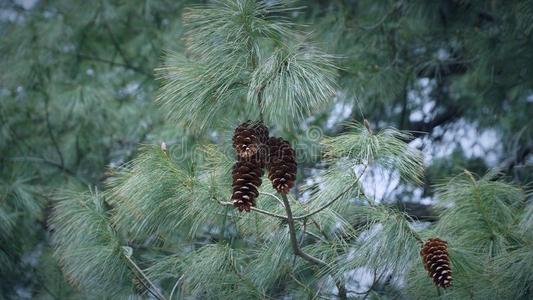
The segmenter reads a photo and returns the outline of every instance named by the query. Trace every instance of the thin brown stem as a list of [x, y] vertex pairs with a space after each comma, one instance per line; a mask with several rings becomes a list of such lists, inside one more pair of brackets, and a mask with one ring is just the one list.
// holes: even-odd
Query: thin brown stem
[[311, 218], [312, 219], [310, 219], [313, 224], [319, 231], [319, 232], [323, 235], [324, 239], [328, 240], [329, 238], [325, 231], [323, 229], [320, 225], [320, 224], [317, 223], [316, 220], [315, 220]]
[[299, 220], [306, 219], [322, 211], [327, 208], [333, 204], [347, 193], [355, 186], [357, 185], [360, 179], [366, 170], [367, 166], [365, 165], [364, 169], [354, 182], [348, 188], [343, 191], [333, 199], [316, 210], [304, 215], [300, 216], [294, 217], [295, 220]]
[[[301, 250], [296, 236], [296, 232], [294, 220], [291, 209], [290, 204], [286, 195], [281, 193], [281, 197], [284, 203], [285, 208], [287, 216], [287, 221], [289, 228], [289, 234], [293, 251], [294, 254], [309, 262], [314, 264], [318, 266], [327, 266], [327, 263], [318, 258], [308, 254]], [[347, 295], [346, 290], [344, 284], [340, 280], [336, 280], [336, 285], [338, 289], [338, 295], [341, 300], [347, 300]]]
[[138, 73], [146, 76], [150, 78], [154, 76], [153, 75], [145, 70], [127, 63], [116, 62], [108, 59], [90, 55], [80, 53], [78, 56], [83, 59], [90, 60], [97, 62], [108, 64], [111, 66], [117, 66], [132, 70]]
[[258, 192], [261, 194], [269, 196], [273, 198], [278, 201], [281, 205], [282, 206], [284, 205], [281, 199], [275, 195], [267, 192]]
[[306, 231], [305, 233], [313, 237], [318, 240], [320, 240], [320, 241], [325, 243], [329, 243], [329, 242], [320, 236], [316, 234], [311, 231]]
[[319, 266], [326, 266], [327, 264], [323, 261], [302, 251], [299, 246], [297, 237], [296, 236], [296, 231], [295, 224], [290, 205], [287, 196], [284, 194], [280, 194], [284, 204], [287, 216], [287, 221], [289, 228], [289, 234], [293, 252], [295, 255], [299, 256], [305, 260]]
[[[255, 207], [251, 207], [251, 210], [260, 213], [270, 216], [278, 218], [285, 220], [287, 219], [287, 217], [279, 214], [274, 213], [264, 210]], [[226, 206], [233, 206], [233, 204], [232, 202], [228, 202], [220, 201], [218, 199], [214, 199], [220, 204]]]

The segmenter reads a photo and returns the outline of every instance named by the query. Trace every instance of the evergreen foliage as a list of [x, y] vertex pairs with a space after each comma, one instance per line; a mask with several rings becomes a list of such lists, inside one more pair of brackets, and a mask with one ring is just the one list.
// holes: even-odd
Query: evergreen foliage
[[[281, 1], [221, 0], [200, 4], [154, 0], [135, 3], [60, 1], [38, 1], [29, 9], [14, 1], [0, 5], [0, 20], [1, 50], [0, 73], [0, 299], [144, 298], [169, 299], [346, 299], [350, 298], [439, 299], [529, 299], [533, 293], [533, 206], [528, 184], [531, 180], [532, 44], [533, 5], [528, 1], [507, 2], [447, 1]], [[231, 168], [237, 157], [230, 143], [234, 127], [246, 120], [262, 120], [273, 136], [282, 136], [296, 149], [298, 169], [296, 185], [288, 194], [276, 192], [265, 175], [252, 211], [239, 213], [231, 204]], [[424, 240], [437, 237], [447, 241], [454, 281], [449, 289], [436, 288], [424, 269], [420, 251]], [[502, 145], [478, 155], [465, 153], [481, 145], [461, 146], [468, 138], [454, 136], [469, 130], [494, 133]], [[443, 145], [459, 147], [443, 154], [436, 149]], [[157, 69], [163, 48], [169, 48]], [[311, 134], [317, 127], [324, 136]], [[487, 159], [493, 153], [497, 162]]]
[[158, 69], [159, 75], [164, 80], [158, 100], [171, 119], [187, 126], [203, 128], [215, 121], [220, 121], [224, 116], [245, 113], [248, 118], [258, 119], [259, 113], [270, 124], [294, 124], [323, 107], [331, 98], [334, 92], [335, 67], [332, 62], [332, 57], [321, 52], [307, 42], [304, 34], [285, 18], [277, 15], [289, 10], [280, 4], [271, 4], [255, 1], [220, 1], [216, 7], [201, 7], [188, 9], [184, 14], [185, 28], [185, 47], [184, 54], [170, 53], [164, 66]]
[[53, 237], [52, 241], [55, 245], [55, 249], [61, 267], [66, 277], [74, 286], [86, 289], [88, 293], [98, 295], [113, 295], [122, 291], [116, 287], [125, 287], [124, 283], [130, 275], [125, 261], [122, 255], [120, 241], [109, 222], [107, 211], [103, 196], [96, 190], [89, 192], [65, 192], [56, 196], [57, 202], [54, 206], [54, 211], [51, 217], [50, 228], [53, 232]]

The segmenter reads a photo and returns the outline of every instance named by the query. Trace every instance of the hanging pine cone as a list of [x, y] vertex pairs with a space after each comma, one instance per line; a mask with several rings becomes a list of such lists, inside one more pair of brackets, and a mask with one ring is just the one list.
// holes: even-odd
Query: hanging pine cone
[[252, 158], [240, 159], [234, 165], [232, 174], [233, 180], [232, 189], [233, 187], [232, 199], [234, 206], [240, 211], [250, 211], [252, 206], [255, 206], [255, 198], [259, 195], [258, 188], [261, 184], [261, 177], [263, 174], [261, 163], [255, 156], [250, 157]]
[[271, 181], [274, 188], [280, 193], [286, 194], [293, 187], [296, 176], [297, 166], [295, 160], [295, 152], [291, 147], [289, 143], [281, 138], [275, 138], [271, 137], [268, 141], [269, 157], [268, 156], [267, 166], [269, 174], [268, 176]]
[[256, 153], [261, 145], [267, 142], [269, 133], [268, 128], [259, 122], [254, 122], [248, 121], [241, 124], [235, 129], [234, 134], [232, 139], [233, 145], [239, 157], [250, 157]]
[[424, 267], [436, 285], [443, 288], [451, 287], [452, 278], [451, 274], [450, 261], [448, 255], [447, 242], [436, 238], [428, 240], [424, 243], [420, 253], [424, 264]]

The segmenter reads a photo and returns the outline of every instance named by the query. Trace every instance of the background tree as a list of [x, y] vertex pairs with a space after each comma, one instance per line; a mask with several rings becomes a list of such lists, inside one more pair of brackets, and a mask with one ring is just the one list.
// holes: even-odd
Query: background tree
[[[168, 3], [148, 1], [141, 6], [131, 3], [123, 5], [106, 1], [89, 2], [81, 1], [1, 1], [0, 6], [0, 34], [2, 38], [0, 45], [0, 125], [0, 192], [0, 262], [0, 294], [7, 298], [16, 297], [31, 298], [40, 296], [55, 298], [66, 297], [71, 292], [50, 253], [47, 221], [51, 208], [51, 195], [57, 188], [73, 185], [84, 187], [102, 186], [107, 166], [120, 165], [134, 157], [138, 142], [158, 140], [167, 134], [158, 112], [152, 102], [153, 92], [157, 87], [152, 70], [157, 66], [163, 45], [170, 45], [167, 40], [174, 39], [180, 29], [178, 16], [184, 3]], [[171, 135], [178, 133], [173, 129]]]
[[[305, 1], [306, 8], [295, 9], [275, 3], [235, 0], [186, 10], [180, 20], [182, 4], [146, 0], [142, 5], [101, 2], [86, 4], [70, 1], [6, 2], [1, 5], [2, 36], [1, 83], [1, 164], [2, 200], [0, 204], [1, 280], [2, 295], [7, 298], [131, 297], [151, 294], [154, 298], [191, 297], [201, 298], [360, 297], [378, 296], [413, 298], [528, 298], [532, 290], [529, 266], [533, 265], [531, 246], [532, 209], [528, 193], [521, 187], [531, 181], [531, 24], [533, 8], [530, 2], [413, 1]], [[235, 159], [230, 144], [232, 129], [246, 119], [263, 119], [274, 136], [284, 136], [297, 151], [298, 185], [287, 198], [276, 194], [265, 177], [255, 211], [240, 214], [230, 207], [231, 167]], [[452, 288], [436, 291], [418, 256], [422, 241], [435, 236], [448, 241], [453, 277]], [[155, 75], [163, 80], [158, 96], [152, 70], [157, 66], [162, 48], [172, 49]], [[56, 256], [52, 258], [48, 239], [51, 234]], [[481, 178], [463, 169], [482, 174], [495, 167]], [[162, 108], [158, 111], [152, 103], [154, 97]], [[157, 146], [136, 147], [143, 142]], [[168, 150], [158, 146], [165, 140]]]

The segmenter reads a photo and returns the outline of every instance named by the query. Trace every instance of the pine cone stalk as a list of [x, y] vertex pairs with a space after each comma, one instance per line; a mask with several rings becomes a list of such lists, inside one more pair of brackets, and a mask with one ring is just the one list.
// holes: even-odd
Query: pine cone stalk
[[451, 274], [450, 262], [448, 254], [448, 249], [447, 242], [437, 238], [432, 238], [424, 242], [420, 253], [425, 269], [435, 284], [439, 287], [446, 288], [451, 286], [452, 277]]

